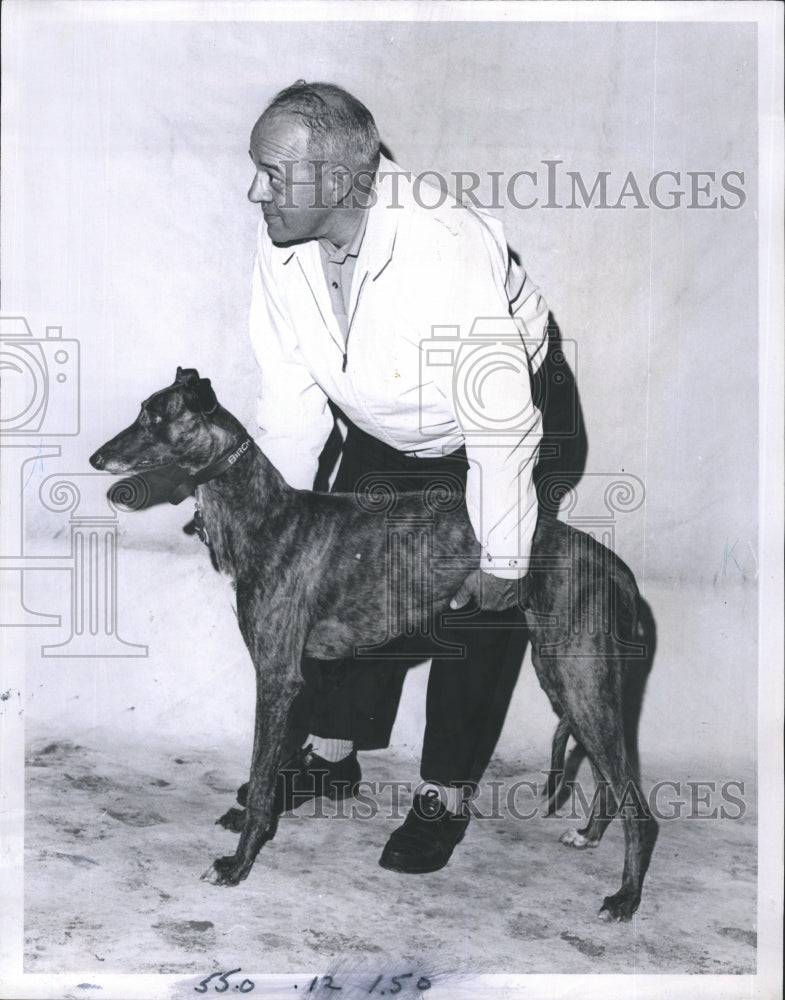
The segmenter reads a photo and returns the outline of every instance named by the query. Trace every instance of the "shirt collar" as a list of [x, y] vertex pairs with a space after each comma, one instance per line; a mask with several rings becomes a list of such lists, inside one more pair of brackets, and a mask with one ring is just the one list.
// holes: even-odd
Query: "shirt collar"
[[330, 263], [343, 264], [348, 256], [356, 258], [359, 254], [363, 238], [366, 230], [368, 219], [368, 209], [364, 209], [359, 225], [348, 243], [336, 248], [329, 240], [323, 238], [318, 241], [321, 249]]

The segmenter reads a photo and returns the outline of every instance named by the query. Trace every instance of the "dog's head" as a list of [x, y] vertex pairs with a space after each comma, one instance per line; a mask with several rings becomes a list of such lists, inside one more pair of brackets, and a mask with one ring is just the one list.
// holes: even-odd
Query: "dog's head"
[[203, 467], [214, 459], [223, 442], [224, 435], [213, 425], [212, 418], [218, 408], [218, 401], [209, 379], [201, 378], [196, 369], [178, 367], [174, 383], [153, 394], [142, 403], [140, 412], [135, 422], [106, 443], [91, 456], [90, 461], [94, 468], [122, 474], [135, 473], [177, 464], [190, 471]]

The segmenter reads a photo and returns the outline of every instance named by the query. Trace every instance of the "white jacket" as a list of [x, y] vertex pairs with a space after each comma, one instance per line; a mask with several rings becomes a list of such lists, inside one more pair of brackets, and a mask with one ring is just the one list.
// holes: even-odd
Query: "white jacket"
[[404, 453], [423, 456], [445, 455], [465, 444], [469, 465], [466, 500], [471, 521], [483, 549], [481, 568], [509, 579], [525, 574], [538, 510], [531, 477], [541, 436], [541, 415], [531, 401], [530, 374], [546, 354], [547, 305], [535, 286], [510, 260], [500, 222], [444, 196], [438, 188], [410, 182], [410, 175], [383, 156], [351, 288], [348, 337], [345, 342], [332, 311], [317, 240], [286, 248], [273, 245], [261, 219], [252, 284], [250, 335], [262, 374], [257, 413], [260, 447], [292, 487], [312, 489], [320, 453], [333, 426], [328, 397], [361, 429]]

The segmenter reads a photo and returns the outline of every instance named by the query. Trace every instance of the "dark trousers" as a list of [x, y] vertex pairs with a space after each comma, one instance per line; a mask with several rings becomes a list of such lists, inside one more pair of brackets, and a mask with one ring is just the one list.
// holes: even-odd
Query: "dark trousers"
[[[499, 613], [486, 613], [475, 610], [451, 615], [465, 620], [459, 625], [437, 625], [438, 640], [463, 650], [448, 657], [437, 655], [432, 661], [427, 691], [426, 724], [421, 762], [421, 779], [448, 785], [479, 781], [498, 740], [524, 654], [527, 634], [517, 608]], [[406, 660], [359, 658], [327, 663], [306, 659], [303, 663], [304, 686], [298, 712], [311, 734], [354, 741], [355, 749], [366, 750], [388, 747], [407, 668], [429, 657], [428, 650], [401, 646]], [[442, 458], [422, 459], [409, 457], [350, 426], [333, 488], [335, 492], [353, 492], [359, 480], [370, 473], [381, 474], [398, 492], [420, 490], [447, 471], [465, 484], [468, 465], [463, 450]]]

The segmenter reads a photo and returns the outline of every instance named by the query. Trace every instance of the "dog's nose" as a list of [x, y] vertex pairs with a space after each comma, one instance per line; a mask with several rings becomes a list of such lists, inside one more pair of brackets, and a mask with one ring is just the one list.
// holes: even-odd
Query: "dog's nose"
[[105, 460], [103, 456], [100, 451], [98, 451], [92, 455], [89, 460], [90, 464], [97, 470], [103, 470], [105, 466]]

